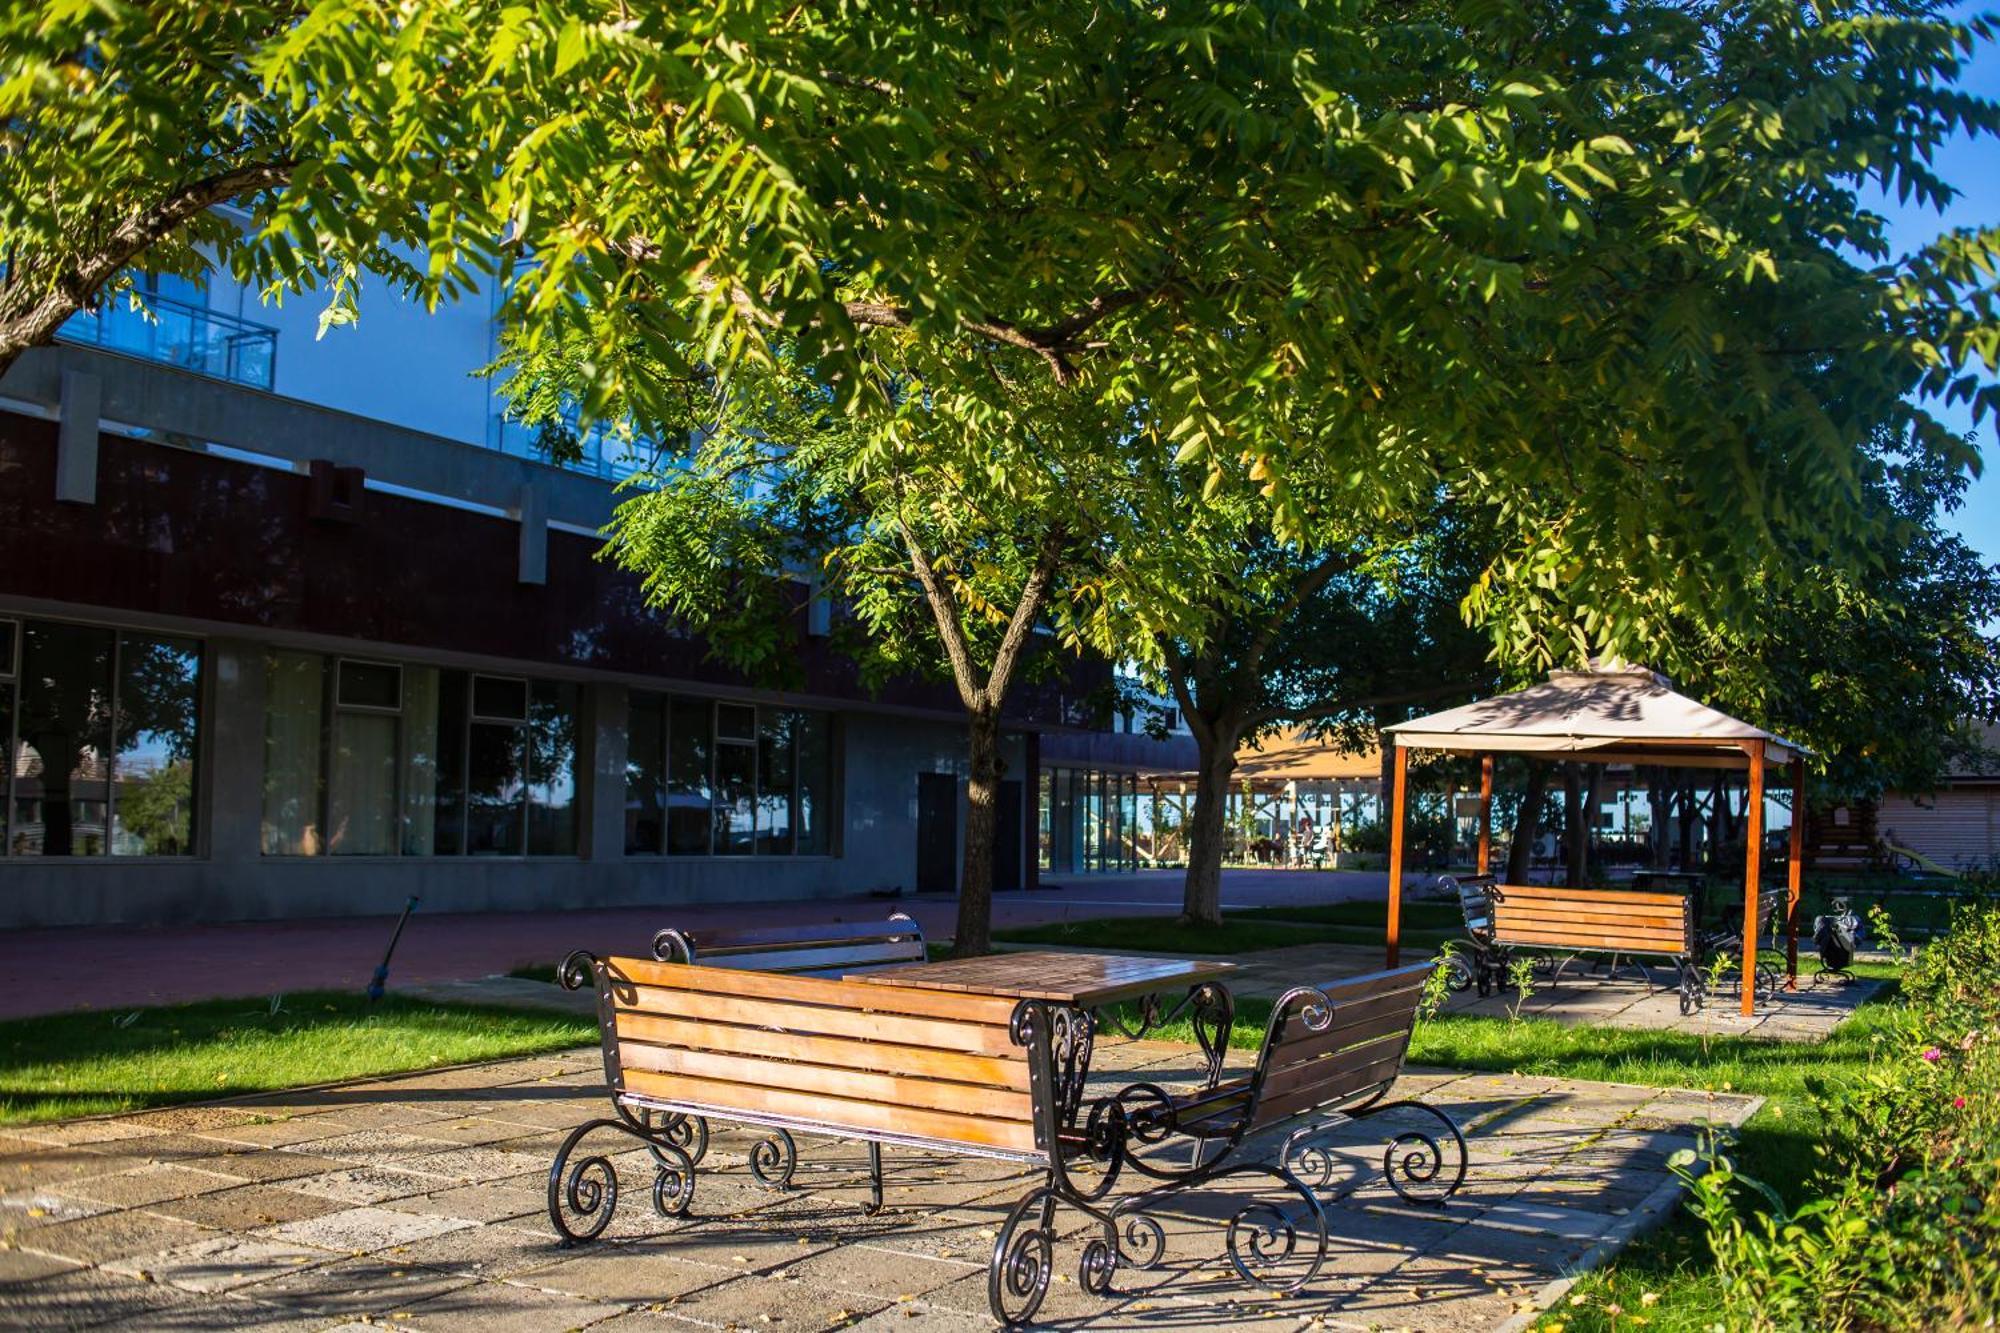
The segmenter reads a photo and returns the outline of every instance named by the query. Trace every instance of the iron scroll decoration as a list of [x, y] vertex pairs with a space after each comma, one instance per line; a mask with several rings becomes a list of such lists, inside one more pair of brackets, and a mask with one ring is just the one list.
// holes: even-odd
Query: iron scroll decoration
[[[1051, 1148], [1046, 1180], [1019, 1201], [997, 1233], [989, 1265], [988, 1295], [993, 1313], [1010, 1328], [1032, 1320], [1046, 1296], [1054, 1269], [1055, 1211], [1059, 1205], [1075, 1208], [1096, 1223], [1096, 1234], [1086, 1241], [1078, 1259], [1077, 1284], [1094, 1295], [1108, 1292], [1121, 1264], [1147, 1270], [1159, 1264], [1165, 1252], [1165, 1230], [1147, 1211], [1185, 1189], [1227, 1177], [1263, 1178], [1275, 1183], [1289, 1197], [1285, 1205], [1255, 1199], [1233, 1214], [1226, 1237], [1231, 1264], [1246, 1282], [1279, 1291], [1294, 1291], [1315, 1277], [1328, 1247], [1325, 1214], [1313, 1192], [1282, 1165], [1233, 1164], [1219, 1158], [1185, 1172], [1147, 1171], [1164, 1183], [1125, 1196], [1108, 1208], [1100, 1205], [1125, 1164], [1140, 1165], [1129, 1145], [1164, 1138], [1161, 1115], [1172, 1115], [1172, 1102], [1155, 1087], [1144, 1094], [1128, 1091], [1092, 1102], [1080, 1133], [1061, 1131], [1074, 1120], [1039, 1123], [1038, 1131]], [[1010, 1026], [1015, 1041], [1029, 1049], [1031, 1080], [1056, 1074], [1051, 1036], [1089, 1018], [1083, 1011], [1023, 999], [1014, 1012]], [[1104, 1173], [1086, 1190], [1070, 1172], [1077, 1157], [1098, 1161]], [[1298, 1272], [1279, 1272], [1289, 1262]]]

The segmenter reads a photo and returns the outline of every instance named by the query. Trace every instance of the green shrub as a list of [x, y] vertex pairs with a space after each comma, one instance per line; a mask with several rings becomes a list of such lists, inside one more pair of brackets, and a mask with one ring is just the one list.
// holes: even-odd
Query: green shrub
[[1987, 900], [1957, 907], [1948, 933], [1922, 949], [1903, 980], [1904, 1003], [1879, 1035], [1863, 1077], [1836, 1085], [1808, 1083], [1826, 1124], [1822, 1164], [1807, 1201], [1789, 1210], [1771, 1187], [1740, 1173], [1719, 1135], [1674, 1160], [1693, 1190], [1692, 1209], [1703, 1224], [1736, 1328], [1905, 1330], [1987, 1326], [2000, 1319], [2000, 907]]

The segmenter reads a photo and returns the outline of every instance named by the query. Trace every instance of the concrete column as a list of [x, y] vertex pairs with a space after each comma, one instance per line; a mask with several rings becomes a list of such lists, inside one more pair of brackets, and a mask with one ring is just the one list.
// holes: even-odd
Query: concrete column
[[628, 716], [628, 690], [619, 684], [594, 684], [585, 688], [586, 705], [584, 722], [589, 743], [588, 768], [579, 762], [579, 777], [589, 783], [585, 803], [585, 824], [579, 852], [587, 861], [617, 861], [624, 857], [625, 773], [629, 753]]
[[216, 638], [208, 640], [208, 683], [201, 736], [201, 796], [206, 830], [205, 855], [213, 862], [253, 862], [260, 858], [266, 685], [264, 646], [249, 641]]
[[520, 488], [518, 509], [519, 525], [518, 581], [523, 584], [544, 585], [547, 581], [548, 537], [548, 507], [546, 495], [539, 486], [528, 484]]
[[81, 504], [95, 504], [96, 500], [102, 384], [97, 375], [66, 369], [61, 378], [55, 497], [57, 501]]

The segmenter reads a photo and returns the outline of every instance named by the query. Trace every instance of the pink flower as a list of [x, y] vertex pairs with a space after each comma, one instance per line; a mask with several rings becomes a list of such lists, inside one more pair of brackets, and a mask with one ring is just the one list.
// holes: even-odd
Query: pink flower
[[1935, 1063], [1941, 1058], [1941, 1049], [1934, 1047], [1922, 1052], [1922, 1059], [1928, 1062]]
[[1954, 1098], [1952, 1103], [1953, 1109], [1962, 1110], [1966, 1105], [1966, 1098], [1961, 1095]]

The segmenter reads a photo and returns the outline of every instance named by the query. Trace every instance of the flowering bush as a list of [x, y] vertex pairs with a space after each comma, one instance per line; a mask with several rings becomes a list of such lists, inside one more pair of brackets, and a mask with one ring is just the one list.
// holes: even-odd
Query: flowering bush
[[1729, 1300], [1731, 1327], [1900, 1330], [1987, 1326], [2000, 1319], [2000, 906], [1970, 903], [1955, 911], [1951, 932], [1926, 946], [1904, 975], [1904, 999], [1860, 1080], [1839, 1086], [1813, 1085], [1828, 1128], [1816, 1197], [1790, 1210], [1770, 1186], [1739, 1173], [1719, 1135], [1705, 1140], [1700, 1151], [1678, 1154], [1674, 1165], [1686, 1176]]

